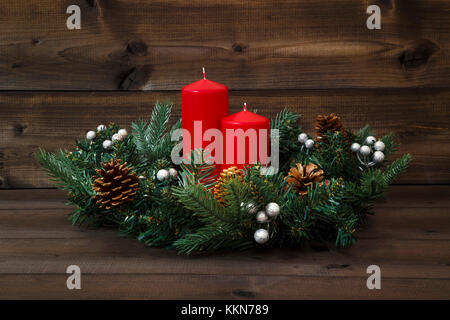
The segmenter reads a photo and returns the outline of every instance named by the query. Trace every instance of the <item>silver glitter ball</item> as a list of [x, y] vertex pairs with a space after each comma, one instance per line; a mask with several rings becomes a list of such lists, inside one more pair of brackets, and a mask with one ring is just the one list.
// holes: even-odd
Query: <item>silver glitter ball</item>
[[128, 133], [126, 129], [121, 129], [118, 131], [118, 135], [119, 133], [123, 138], [127, 137]]
[[301, 133], [300, 135], [299, 133], [298, 140], [301, 144], [304, 144], [308, 139], [308, 137], [306, 133]]
[[375, 143], [376, 142], [376, 138], [372, 136], [368, 136], [365, 141], [366, 146], [367, 145], [371, 145]]
[[361, 147], [359, 151], [362, 154], [360, 155], [366, 156], [370, 154], [371, 150], [369, 146], [364, 145], [364, 146]]
[[378, 151], [383, 151], [385, 150], [385, 146], [384, 142], [380, 141], [377, 141], [376, 143], [375, 141], [374, 148], [377, 152]]
[[262, 244], [266, 243], [269, 239], [269, 234], [267, 230], [263, 229], [258, 229], [254, 234], [254, 238], [257, 243]]
[[90, 141], [95, 139], [96, 135], [97, 134], [93, 131], [88, 131], [86, 134], [86, 139]]
[[261, 223], [265, 223], [269, 221], [269, 218], [264, 211], [261, 211], [256, 214], [256, 218], [257, 222], [263, 224]]
[[308, 139], [305, 143], [305, 147], [308, 149], [309, 149], [313, 148], [314, 144], [314, 141], [312, 139]]
[[255, 204], [251, 202], [246, 205], [246, 208], [249, 214], [255, 214], [257, 212], [257, 208]]
[[373, 155], [373, 161], [376, 163], [380, 163], [384, 161], [385, 157], [384, 153], [380, 151], [375, 151]]
[[112, 148], [112, 141], [110, 140], [107, 140], [103, 141], [102, 145], [104, 149], [109, 150]]
[[169, 171], [164, 169], [162, 169], [158, 171], [156, 176], [159, 181], [163, 181], [169, 178]]
[[357, 143], [353, 143], [351, 146], [351, 151], [355, 153], [359, 151], [361, 147], [360, 144]]
[[173, 178], [175, 178], [178, 174], [177, 170], [173, 168], [170, 168], [169, 171], [169, 175]]
[[266, 214], [270, 217], [277, 217], [280, 213], [280, 208], [278, 204], [273, 202], [271, 203], [269, 203], [266, 207]]
[[121, 141], [123, 140], [123, 136], [117, 133], [112, 136], [112, 140], [113, 142], [117, 141]]

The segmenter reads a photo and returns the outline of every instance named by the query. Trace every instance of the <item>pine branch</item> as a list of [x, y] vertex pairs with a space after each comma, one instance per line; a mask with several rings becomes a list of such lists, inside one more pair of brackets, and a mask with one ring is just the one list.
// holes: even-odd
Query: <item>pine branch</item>
[[386, 184], [390, 185], [396, 177], [397, 175], [404, 171], [408, 168], [409, 164], [412, 160], [412, 158], [410, 154], [405, 154], [402, 158], [398, 159], [393, 162], [388, 166], [383, 174], [383, 178]]
[[150, 149], [153, 151], [156, 150], [162, 138], [167, 131], [167, 127], [170, 117], [172, 108], [172, 104], [162, 104], [157, 102], [152, 113], [152, 114], [148, 129], [148, 134], [147, 139], [150, 145]]
[[137, 151], [142, 154], [147, 154], [150, 150], [151, 152], [151, 147], [149, 142], [148, 139], [149, 135], [148, 124], [142, 119], [132, 123], [131, 126], [133, 130], [134, 142], [136, 146]]
[[[157, 102], [152, 112], [151, 120], [148, 124], [142, 120], [132, 123], [134, 141], [138, 152], [146, 157], [147, 160], [151, 162], [162, 157], [166, 150], [170, 155], [170, 138], [168, 130], [168, 124], [170, 117], [172, 108], [172, 104], [163, 104]], [[179, 126], [179, 123], [175, 124]]]
[[81, 193], [85, 193], [89, 196], [93, 196], [93, 191], [91, 187], [92, 183], [92, 179], [81, 170], [74, 165], [72, 161], [68, 159], [67, 154], [60, 150], [53, 154], [46, 151], [40, 148], [35, 157], [38, 162], [57, 185], [60, 189], [73, 190]]
[[237, 250], [245, 250], [255, 245], [253, 241], [241, 237], [237, 235], [232, 225], [221, 225], [219, 226], [199, 228], [196, 233], [189, 234], [184, 238], [182, 238], [174, 242], [174, 247], [179, 253], [189, 255], [195, 252], [213, 252], [223, 248], [223, 249], [227, 248]]
[[180, 175], [181, 179], [182, 185], [198, 184], [202, 184], [206, 189], [212, 187], [215, 183], [215, 178], [216, 178], [214, 173], [216, 168], [214, 164], [208, 163], [204, 157], [204, 150], [193, 150], [191, 154], [189, 159], [190, 163], [182, 163], [181, 166], [182, 171]]
[[219, 205], [215, 198], [212, 195], [211, 191], [207, 190], [203, 185], [199, 184], [190, 184], [183, 187], [175, 187], [172, 189], [174, 194], [177, 198], [180, 203], [187, 209], [192, 211], [194, 216], [198, 216], [202, 220], [206, 222], [213, 222], [217, 220], [228, 222], [228, 220], [224, 213], [223, 207]]
[[273, 119], [270, 120], [270, 125], [271, 129], [277, 129], [281, 131], [285, 130], [285, 126], [288, 124], [292, 124], [296, 122], [299, 119], [300, 115], [294, 112], [291, 112], [289, 109], [285, 108]]

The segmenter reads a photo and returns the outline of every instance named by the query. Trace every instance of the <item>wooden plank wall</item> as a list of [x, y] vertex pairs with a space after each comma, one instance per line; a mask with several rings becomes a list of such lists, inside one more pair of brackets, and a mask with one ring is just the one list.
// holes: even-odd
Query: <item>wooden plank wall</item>
[[[206, 66], [209, 79], [229, 85], [231, 110], [237, 111], [244, 101], [269, 117], [287, 105], [303, 114], [302, 124], [307, 132], [313, 133], [313, 120], [318, 113], [335, 112], [340, 114], [348, 128], [356, 129], [369, 122], [380, 135], [393, 131], [402, 145], [400, 152], [411, 152], [414, 158], [413, 167], [396, 182], [412, 184], [448, 184], [450, 180], [449, 166], [450, 154], [450, 2], [446, 0], [337, 0], [323, 1], [229, 0], [158, 1], [140, 0], [30, 0], [26, 1], [3, 0], [0, 9], [0, 158], [0, 188], [37, 188], [53, 186], [33, 162], [32, 154], [39, 146], [52, 150], [66, 146], [98, 124], [113, 121], [128, 127], [133, 119], [149, 117], [153, 103], [158, 99], [169, 99], [175, 103], [175, 116], [180, 116], [180, 90], [182, 86], [199, 79], [201, 66]], [[366, 29], [366, 7], [371, 4], [380, 5], [382, 12], [382, 30]], [[66, 29], [66, 8], [73, 4], [80, 5], [82, 12], [82, 30]]]

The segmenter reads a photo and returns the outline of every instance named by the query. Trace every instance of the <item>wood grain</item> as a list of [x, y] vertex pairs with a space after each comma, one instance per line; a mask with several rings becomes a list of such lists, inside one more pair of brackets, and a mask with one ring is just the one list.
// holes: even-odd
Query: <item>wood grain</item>
[[[450, 233], [448, 201], [450, 186], [394, 186], [388, 195], [388, 202], [378, 208], [353, 249], [338, 249], [313, 246], [301, 249], [258, 249], [242, 252], [222, 252], [215, 254], [186, 257], [177, 255], [174, 251], [147, 247], [134, 239], [122, 238], [113, 230], [80, 230], [70, 225], [66, 218], [67, 210], [62, 203], [63, 194], [56, 190], [0, 190], [0, 209], [0, 299], [231, 299], [450, 299], [450, 281], [448, 274], [450, 263]], [[66, 290], [66, 267], [73, 264], [80, 266], [82, 273], [82, 291]], [[367, 277], [366, 267], [373, 264], [380, 265], [382, 272], [382, 290], [368, 290], [365, 285]], [[426, 232], [431, 227], [435, 232]]]
[[[362, 228], [357, 238], [369, 240], [377, 239], [426, 240], [450, 240], [450, 186], [444, 186], [393, 186], [388, 194], [386, 202], [381, 202], [376, 205], [375, 216], [368, 216], [368, 225]], [[104, 233], [109, 231], [86, 230], [71, 226], [68, 219], [69, 213], [73, 211], [73, 207], [65, 205], [66, 195], [63, 191], [54, 189], [39, 189], [28, 191], [3, 189], [0, 193], [0, 239], [88, 239], [92, 236], [96, 237], [98, 232]], [[111, 237], [115, 238], [117, 234], [110, 232]]]
[[386, 278], [382, 285], [382, 290], [368, 290], [366, 286], [366, 275], [359, 277], [352, 277], [330, 278], [322, 276], [261, 276], [257, 275], [239, 276], [217, 275], [106, 275], [82, 275], [82, 290], [67, 290], [66, 285], [67, 275], [61, 274], [38, 275], [34, 274], [25, 274], [21, 275], [3, 275], [0, 279], [0, 299], [149, 299], [153, 300], [166, 299], [182, 299], [186, 300], [205, 299], [272, 299], [296, 300], [301, 299], [330, 299], [334, 300], [355, 299], [449, 299], [450, 280], [416, 278], [410, 279]]
[[[448, 21], [449, 0], [406, 1], [372, 0], [382, 9], [382, 30], [367, 30], [366, 25], [368, 2], [355, 0], [295, 1], [196, 0], [192, 1], [104, 0], [35, 0], [23, 1], [3, 0], [0, 11], [0, 178], [0, 299], [362, 299], [450, 299], [450, 169], [450, 25]], [[388, 202], [377, 204], [376, 213], [358, 233], [359, 242], [350, 250], [315, 244], [302, 249], [256, 249], [244, 252], [220, 252], [216, 254], [185, 257], [168, 250], [147, 247], [135, 239], [121, 237], [115, 230], [86, 230], [71, 226], [67, 216], [73, 209], [65, 205], [65, 192], [53, 189], [8, 189], [13, 188], [48, 188], [53, 186], [34, 161], [33, 154], [40, 147], [51, 150], [73, 146], [73, 141], [100, 124], [113, 121], [130, 130], [131, 121], [149, 117], [154, 101], [167, 99], [175, 103], [174, 116], [180, 117], [180, 87], [200, 78], [203, 65], [209, 78], [230, 86], [230, 112], [240, 111], [243, 102], [270, 118], [286, 106], [301, 113], [303, 130], [313, 135], [315, 115], [334, 112], [340, 115], [346, 127], [354, 131], [369, 123], [379, 136], [392, 132], [401, 144], [399, 153], [411, 153], [414, 159], [408, 172], [400, 176], [396, 183], [421, 185], [395, 185], [388, 193]], [[66, 267], [72, 264], [80, 265], [82, 272], [82, 290], [66, 290]], [[78, 4], [82, 11], [82, 29], [69, 31], [66, 27], [66, 7]], [[382, 290], [368, 290], [366, 267], [373, 264], [380, 265], [382, 273]]]
[[[0, 90], [178, 90], [184, 85], [200, 78], [201, 66], [206, 66], [210, 78], [226, 84], [232, 89], [274, 89], [421, 87], [448, 87], [450, 83], [450, 26], [447, 21], [450, 4], [447, 0], [409, 1], [373, 1], [369, 3], [380, 5], [382, 12], [382, 30], [368, 30], [366, 26], [368, 1], [351, 0], [309, 1], [285, 0], [281, 6], [278, 1], [251, 1], [235, 0], [224, 2], [219, 0], [197, 1], [98, 0], [96, 7], [84, 0], [31, 0], [24, 2], [2, 0], [0, 27]], [[68, 30], [66, 26], [66, 8], [74, 3], [80, 5], [82, 12], [82, 30]]]
[[[341, 90], [231, 91], [230, 112], [235, 112], [241, 109], [244, 101], [267, 117], [273, 117], [286, 106], [302, 114], [301, 124], [306, 132], [314, 134], [315, 117], [319, 114], [335, 112], [340, 115], [347, 128], [356, 130], [369, 123], [379, 136], [393, 132], [397, 141], [402, 144], [398, 153], [411, 153], [414, 159], [408, 171], [399, 177], [397, 183], [445, 184], [450, 182], [449, 164], [450, 160], [450, 89], [426, 89], [354, 90]], [[0, 92], [0, 180], [2, 188], [45, 187], [53, 186], [34, 161], [33, 154], [40, 147], [50, 150], [70, 147], [75, 139], [82, 138], [87, 131], [96, 128], [97, 124], [113, 121], [129, 129], [131, 122], [140, 118], [149, 119], [154, 101], [167, 99], [175, 103], [174, 118], [180, 118], [180, 92], [95, 92], [86, 93], [64, 92], [39, 93], [33, 92]]]

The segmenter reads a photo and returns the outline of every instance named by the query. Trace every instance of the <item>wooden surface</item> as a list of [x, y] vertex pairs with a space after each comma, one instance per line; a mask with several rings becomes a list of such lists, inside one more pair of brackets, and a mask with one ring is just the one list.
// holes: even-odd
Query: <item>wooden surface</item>
[[[31, 0], [24, 2], [4, 0], [0, 9], [0, 117], [0, 188], [38, 188], [52, 186], [37, 166], [32, 155], [40, 146], [50, 150], [68, 147], [88, 130], [112, 120], [128, 128], [132, 120], [148, 117], [156, 100], [172, 100], [175, 104], [175, 117], [180, 115], [180, 90], [182, 86], [199, 79], [201, 66], [205, 66], [210, 79], [226, 84], [231, 90], [231, 111], [237, 111], [244, 101], [267, 116], [273, 116], [286, 105], [303, 114], [302, 123], [306, 132], [313, 135], [313, 123], [316, 114], [334, 112], [340, 114], [348, 128], [357, 129], [370, 123], [379, 135], [394, 132], [402, 153], [410, 152], [414, 159], [410, 170], [395, 182], [405, 184], [450, 184], [449, 162], [450, 154], [450, 25], [448, 21], [450, 2], [446, 0], [412, 1], [373, 0], [369, 3], [381, 6], [382, 30], [368, 30], [366, 26], [368, 1], [358, 0], [307, 1], [287, 0], [280, 6], [279, 1], [209, 0], [184, 1], [112, 0]], [[82, 30], [68, 30], [66, 26], [66, 7], [75, 4], [80, 5], [82, 14]]]
[[[404, 87], [448, 87], [450, 82], [450, 26], [448, 20], [449, 0], [410, 1], [376, 0], [372, 1], [354, 0], [312, 0], [257, 1], [237, 0], [228, 1], [214, 0], [183, 1], [113, 0], [86, 1], [82, 0], [30, 0], [19, 2], [15, 0], [2, 0], [0, 26], [0, 90], [140, 90], [176, 90], [198, 78], [200, 67], [206, 66], [211, 79], [225, 83], [232, 89], [367, 88]], [[82, 30], [67, 30], [66, 25], [66, 7], [78, 3], [82, 11]], [[378, 4], [382, 11], [382, 30], [368, 30], [366, 26], [368, 4]]]
[[[393, 132], [396, 140], [401, 144], [399, 153], [411, 153], [414, 159], [409, 170], [400, 176], [396, 183], [445, 184], [450, 183], [450, 104], [450, 91], [442, 89], [400, 89], [383, 90], [379, 89], [355, 90], [341, 90], [235, 91], [231, 92], [231, 112], [237, 112], [245, 101], [264, 115], [272, 117], [285, 106], [297, 111], [302, 115], [300, 122], [307, 133], [314, 134], [314, 122], [317, 114], [334, 112], [340, 115], [347, 128], [357, 130], [369, 123], [379, 136]], [[134, 92], [60, 93], [56, 92], [26, 93], [7, 92], [0, 95], [0, 188], [47, 187], [51, 185], [44, 173], [38, 167], [32, 155], [40, 147], [50, 150], [72, 147], [75, 138], [81, 139], [88, 130], [95, 129], [98, 124], [113, 121], [129, 129], [131, 122], [140, 118], [148, 119], [155, 101], [168, 99], [175, 103], [174, 118], [180, 118], [180, 92]]]
[[[376, 215], [369, 218], [369, 223], [359, 234], [359, 239], [355, 247], [348, 249], [338, 249], [317, 245], [301, 250], [290, 249], [254, 250], [247, 252], [225, 252], [212, 255], [187, 257], [162, 249], [146, 247], [135, 239], [123, 238], [114, 230], [81, 230], [71, 226], [66, 216], [72, 209], [64, 205], [64, 193], [56, 190], [0, 190], [0, 299], [71, 299], [75, 298], [90, 299], [121, 298], [156, 299], [409, 299], [450, 299], [450, 293], [450, 196], [450, 186], [394, 186], [389, 194], [388, 201], [377, 206]], [[67, 290], [65, 269], [72, 263], [81, 267], [81, 290]], [[367, 290], [366, 285], [366, 268], [373, 263], [381, 267], [381, 290]]]
[[[450, 2], [446, 0], [337, 0], [323, 1], [229, 0], [160, 1], [150, 0], [3, 0], [0, 10], [0, 190], [0, 298], [155, 298], [295, 299], [406, 298], [450, 298], [450, 221], [449, 217], [450, 149]], [[304, 130], [313, 135], [314, 118], [321, 113], [339, 113], [347, 128], [355, 130], [369, 123], [380, 136], [393, 131], [401, 145], [399, 153], [411, 153], [414, 159], [409, 170], [398, 178], [387, 203], [381, 204], [354, 248], [347, 250], [327, 250], [317, 245], [305, 250], [278, 250], [231, 253], [185, 258], [163, 249], [147, 248], [133, 239], [122, 239], [113, 231], [82, 231], [70, 226], [66, 216], [72, 210], [64, 205], [64, 193], [50, 189], [9, 190], [17, 188], [46, 188], [52, 185], [33, 160], [33, 154], [40, 146], [50, 150], [67, 147], [99, 124], [113, 121], [129, 129], [132, 120], [149, 117], [154, 101], [168, 99], [175, 103], [175, 118], [180, 115], [180, 87], [200, 79], [202, 66], [207, 68], [208, 79], [229, 85], [231, 111], [235, 112], [246, 102], [270, 118], [286, 106], [301, 113]], [[67, 291], [65, 268], [77, 263], [82, 269], [82, 291]], [[365, 285], [367, 265], [378, 264], [382, 270], [382, 290], [368, 290]], [[82, 30], [66, 29], [66, 7], [78, 4], [82, 11]], [[368, 30], [366, 9], [370, 3], [381, 7], [382, 30]]]

